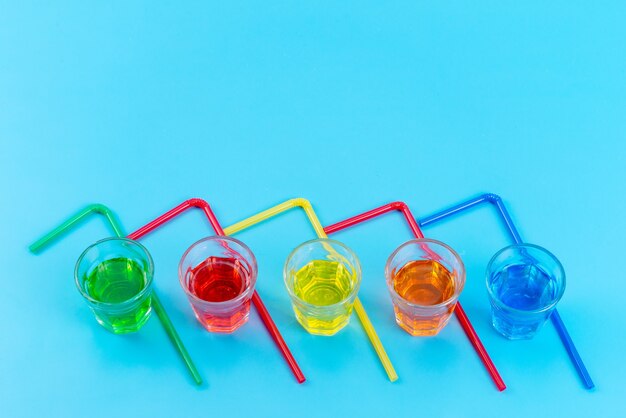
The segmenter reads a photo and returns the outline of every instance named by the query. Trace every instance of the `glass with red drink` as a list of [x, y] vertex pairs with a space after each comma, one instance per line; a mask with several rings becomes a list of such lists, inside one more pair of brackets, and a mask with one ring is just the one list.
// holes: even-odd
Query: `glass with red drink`
[[213, 236], [201, 240], [192, 245], [184, 254], [179, 265], [179, 277], [181, 285], [186, 293], [196, 317], [201, 324], [210, 332], [231, 333], [248, 321], [250, 307], [250, 303], [254, 290], [257, 274], [257, 265], [255, 257], [248, 247], [238, 240], [223, 236]]

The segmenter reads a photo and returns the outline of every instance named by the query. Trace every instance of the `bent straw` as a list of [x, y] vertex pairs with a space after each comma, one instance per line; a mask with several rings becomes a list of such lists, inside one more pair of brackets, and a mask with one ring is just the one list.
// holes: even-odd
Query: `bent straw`
[[[112, 229], [115, 236], [120, 237], [124, 235], [121, 227], [110, 209], [103, 205], [99, 204], [92, 204], [77, 213], [31, 245], [28, 249], [34, 253], [38, 253], [45, 247], [64, 234], [84, 219], [93, 214], [103, 215]], [[180, 337], [163, 306], [154, 289], [151, 298], [153, 307], [158, 318], [167, 335], [184, 362], [194, 381], [198, 385], [202, 385], [202, 379], [194, 363], [184, 345]]]
[[[426, 226], [463, 212], [483, 203], [488, 203], [495, 207], [500, 218], [503, 222], [514, 243], [519, 244], [523, 243], [519, 233], [508, 212], [500, 196], [492, 193], [487, 193], [451, 207], [419, 220], [420, 226]], [[564, 346], [576, 370], [586, 389], [593, 389], [595, 385], [559, 314], [556, 308], [551, 315], [551, 319]]]
[[[225, 228], [224, 231], [227, 235], [231, 235], [294, 208], [302, 208], [319, 238], [328, 238], [309, 201], [303, 198], [295, 198], [284, 202]], [[358, 297], [355, 299], [354, 308], [356, 313], [370, 342], [379, 358], [390, 381], [393, 382], [397, 380], [398, 376], [363, 306]]]
[[[398, 211], [403, 214], [412, 232], [416, 238], [425, 238], [409, 208], [404, 202], [393, 202], [323, 228], [327, 234], [331, 234], [385, 214], [389, 212]], [[454, 311], [466, 335], [470, 341], [497, 387], [502, 392], [506, 387], [504, 382], [466, 314], [459, 301], [457, 303]]]
[[123, 235], [121, 227], [110, 209], [103, 205], [99, 204], [90, 204], [58, 226], [29, 246], [29, 250], [33, 253], [37, 253], [55, 240], [59, 238], [80, 222], [92, 214], [96, 214], [103, 215], [112, 229], [115, 235], [119, 237]]
[[[224, 231], [219, 223], [210, 206], [206, 201], [198, 198], [192, 198], [184, 202], [145, 225], [129, 235], [128, 238], [136, 240], [142, 237], [191, 208], [198, 208], [202, 210], [208, 219], [212, 227], [217, 235], [225, 235]], [[253, 293], [252, 301], [258, 312], [267, 330], [287, 362], [298, 383], [303, 383], [306, 379], [269, 313], [256, 290]]]

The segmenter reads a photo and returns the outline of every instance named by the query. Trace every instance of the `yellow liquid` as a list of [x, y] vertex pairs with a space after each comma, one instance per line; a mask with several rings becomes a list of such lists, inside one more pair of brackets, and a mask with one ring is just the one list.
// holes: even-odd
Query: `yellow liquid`
[[315, 308], [305, 307], [294, 305], [294, 311], [299, 322], [309, 333], [321, 335], [333, 335], [347, 324], [352, 310], [352, 304], [345, 303], [331, 308], [324, 308], [338, 303], [348, 298], [356, 282], [354, 275], [342, 264], [338, 262], [323, 260], [313, 260], [300, 269], [295, 274], [293, 284], [295, 295], [304, 302], [315, 306]]

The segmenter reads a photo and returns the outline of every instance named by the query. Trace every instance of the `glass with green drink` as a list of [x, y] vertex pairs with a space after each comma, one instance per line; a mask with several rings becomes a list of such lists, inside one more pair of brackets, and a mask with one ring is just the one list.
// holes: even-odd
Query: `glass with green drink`
[[116, 334], [124, 334], [138, 331], [148, 320], [151, 312], [151, 304], [152, 284], [154, 268], [152, 258], [144, 246], [135, 241], [124, 238], [108, 238], [99, 241], [87, 248], [78, 259], [75, 270], [75, 280], [79, 291], [90, 307], [99, 323], [108, 330]]

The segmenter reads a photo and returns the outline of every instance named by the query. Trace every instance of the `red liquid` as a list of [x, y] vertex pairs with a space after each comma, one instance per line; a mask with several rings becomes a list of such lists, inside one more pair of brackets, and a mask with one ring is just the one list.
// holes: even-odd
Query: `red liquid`
[[[249, 287], [250, 275], [250, 266], [234, 258], [215, 257], [213, 256], [208, 258], [191, 271], [188, 284], [190, 291], [200, 299], [210, 302], [227, 302], [242, 294]], [[231, 332], [247, 321], [250, 307], [250, 299], [239, 303], [227, 304], [219, 307], [194, 304], [193, 308], [199, 321], [211, 332]]]

